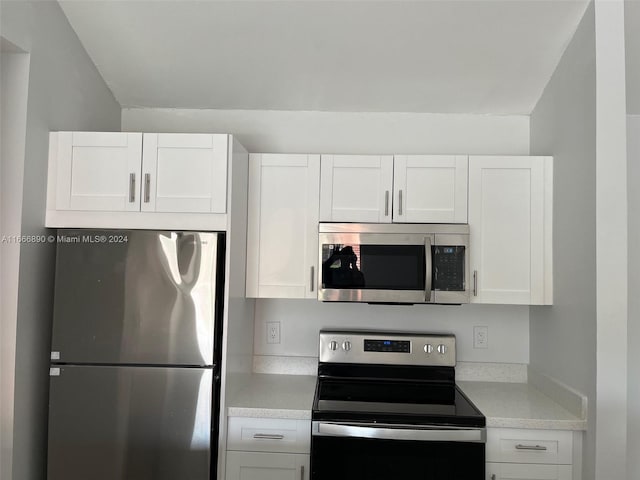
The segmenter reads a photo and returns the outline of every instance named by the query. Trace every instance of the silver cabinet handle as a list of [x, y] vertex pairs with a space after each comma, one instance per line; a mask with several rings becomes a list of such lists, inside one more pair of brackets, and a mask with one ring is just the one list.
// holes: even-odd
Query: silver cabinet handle
[[431, 302], [432, 278], [433, 273], [432, 264], [432, 260], [431, 241], [430, 237], [425, 237], [425, 246], [424, 244], [425, 252], [425, 302]]
[[399, 200], [399, 205], [398, 212], [401, 217], [403, 214], [403, 191], [401, 190], [399, 190], [399, 196], [398, 194]]
[[136, 180], [135, 178], [136, 174], [134, 173], [130, 173], [129, 180], [129, 203], [131, 203], [135, 202], [135, 188]]
[[144, 191], [144, 202], [149, 204], [150, 200], [150, 175], [149, 173], [145, 173], [145, 177], [144, 182], [145, 180]]
[[496, 475], [494, 474], [491, 475], [491, 480], [496, 480]]
[[284, 435], [280, 434], [269, 434], [257, 433], [253, 435], [254, 440], [255, 439], [263, 439], [276, 440], [280, 440], [284, 439]]
[[304, 471], [305, 473], [304, 465], [302, 465], [300, 471], [300, 480], [304, 480]]
[[389, 190], [385, 191], [385, 216], [388, 216], [389, 214]]
[[525, 450], [542, 451], [546, 451], [548, 447], [539, 445], [529, 445], [517, 444], [516, 446], [515, 444], [515, 449], [520, 450]]
[[473, 275], [473, 295], [476, 296], [477, 296], [477, 272], [478, 271], [474, 270]]
[[310, 291], [313, 292], [314, 290], [314, 266], [311, 266], [310, 269]]

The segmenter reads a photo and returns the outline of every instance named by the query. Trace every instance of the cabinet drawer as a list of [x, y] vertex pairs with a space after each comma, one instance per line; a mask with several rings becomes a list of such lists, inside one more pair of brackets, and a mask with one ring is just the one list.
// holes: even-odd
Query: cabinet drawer
[[310, 453], [311, 424], [310, 420], [275, 419], [265, 418], [232, 417], [228, 418], [228, 429], [227, 450], [266, 452], [301, 453]]
[[572, 465], [566, 465], [523, 464], [499, 463], [487, 463], [486, 468], [486, 480], [572, 480]]
[[294, 454], [272, 453], [241, 452], [228, 451], [226, 459], [226, 480], [309, 480], [310, 472], [310, 455]]
[[487, 433], [486, 456], [487, 462], [530, 463], [563, 464], [570, 465], [572, 461], [572, 445], [573, 441], [572, 432], [568, 431], [521, 429], [500, 429], [488, 428]]

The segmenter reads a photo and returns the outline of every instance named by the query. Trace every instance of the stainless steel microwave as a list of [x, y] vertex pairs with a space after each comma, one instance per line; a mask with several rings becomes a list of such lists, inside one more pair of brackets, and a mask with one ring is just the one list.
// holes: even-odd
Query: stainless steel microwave
[[325, 301], [383, 303], [420, 303], [457, 304], [468, 303], [470, 296], [469, 273], [469, 226], [460, 224], [383, 224], [319, 223], [319, 263], [318, 300]]

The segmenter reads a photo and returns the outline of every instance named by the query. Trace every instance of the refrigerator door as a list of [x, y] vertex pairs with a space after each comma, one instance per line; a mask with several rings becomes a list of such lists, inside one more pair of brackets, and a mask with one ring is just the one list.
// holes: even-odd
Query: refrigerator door
[[50, 402], [48, 440], [48, 480], [208, 480], [215, 477], [216, 444], [212, 444], [212, 412], [218, 411], [212, 404], [217, 396], [217, 385], [214, 381], [212, 368], [58, 366], [52, 368], [50, 379]]
[[218, 274], [217, 265], [224, 254], [224, 234], [189, 232], [60, 230], [58, 234], [52, 346], [52, 360], [67, 363], [193, 365], [212, 365], [215, 361], [215, 338], [218, 290], [223, 283]]

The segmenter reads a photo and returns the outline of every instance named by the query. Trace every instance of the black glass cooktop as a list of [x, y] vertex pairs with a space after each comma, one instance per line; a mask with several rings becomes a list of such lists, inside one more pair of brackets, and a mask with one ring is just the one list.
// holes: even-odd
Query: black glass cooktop
[[444, 383], [385, 379], [327, 378], [319, 378], [312, 413], [314, 420], [437, 425], [468, 426], [485, 427], [485, 418], [454, 383]]

